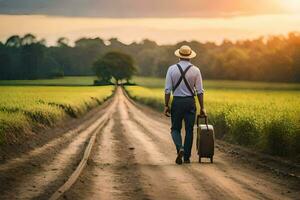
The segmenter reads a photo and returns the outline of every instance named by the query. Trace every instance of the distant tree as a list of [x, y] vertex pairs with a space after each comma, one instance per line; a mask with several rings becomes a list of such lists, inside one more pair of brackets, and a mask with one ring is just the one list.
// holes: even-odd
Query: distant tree
[[92, 68], [93, 64], [99, 57], [100, 54], [101, 56], [104, 52], [105, 47], [106, 47], [103, 40], [99, 38], [82, 38], [76, 41], [75, 42], [75, 47], [71, 49], [70, 55], [71, 59], [72, 73], [74, 75], [92, 75], [93, 73]]
[[145, 48], [150, 49], [156, 48], [158, 46], [156, 42], [154, 41], [152, 41], [148, 39], [144, 39], [142, 42], [142, 44]]
[[45, 50], [43, 45], [37, 43], [36, 44], [32, 44], [23, 46], [22, 49], [22, 55], [21, 59], [22, 65], [23, 65], [21, 70], [23, 73], [25, 79], [36, 79], [39, 77], [38, 74], [38, 69], [42, 67], [42, 63], [44, 58]]
[[169, 62], [171, 61], [166, 59], [164, 60], [160, 60], [157, 64], [156, 70], [155, 73], [160, 77], [165, 77], [169, 66], [172, 66], [170, 65], [174, 63]]
[[5, 45], [9, 47], [20, 47], [21, 45], [21, 40], [22, 40], [18, 35], [14, 35], [10, 37], [9, 37], [6, 42]]
[[102, 59], [98, 59], [95, 63], [94, 61], [93, 68], [93, 70], [99, 79], [99, 82], [103, 84], [109, 84], [111, 82], [112, 74], [110, 67], [110, 65], [109, 61], [101, 58]]
[[112, 38], [108, 40], [109, 46], [108, 45], [109, 51], [114, 51], [118, 50], [119, 51], [123, 51], [124, 49], [124, 44], [121, 42], [116, 38]]
[[57, 46], [60, 47], [68, 47], [69, 45], [68, 46], [69, 42], [69, 39], [65, 37], [60, 37], [57, 41]]
[[94, 63], [94, 70], [98, 76], [100, 80], [107, 81], [112, 77], [115, 79], [117, 84], [118, 84], [120, 80], [125, 80], [129, 81], [134, 73], [136, 72], [136, 67], [135, 69], [134, 61], [132, 57], [124, 53], [118, 52], [108, 52], [101, 58]]
[[22, 38], [21, 39], [21, 45], [22, 43], [21, 50], [21, 64], [22, 66], [20, 71], [22, 71], [25, 79], [38, 79], [40, 76], [40, 74], [44, 74], [43, 70], [45, 69], [43, 65], [45, 57], [46, 50], [46, 46], [44, 46], [44, 44], [37, 40], [35, 36], [31, 34], [27, 34]]
[[82, 38], [76, 41], [75, 42], [75, 47], [90, 48], [96, 48], [100, 46], [104, 45], [104, 41], [101, 39], [97, 37], [98, 38]]
[[11, 60], [9, 54], [6, 50], [6, 49], [0, 46], [0, 79], [10, 79], [11, 73], [10, 66], [11, 68]]
[[148, 49], [148, 48], [142, 50], [135, 55], [137, 58], [139, 67], [139, 71], [142, 76], [151, 76], [155, 75], [153, 68], [154, 70], [157, 66], [157, 60], [158, 56], [161, 57], [163, 57], [163, 55], [158, 55], [158, 51], [155, 49]]
[[221, 75], [223, 79], [229, 78], [230, 79], [237, 79], [235, 80], [246, 79], [250, 75], [250, 71], [248, 69], [248, 63], [249, 57], [247, 54], [247, 52], [242, 49], [237, 48], [233, 47], [235, 48], [230, 48], [223, 52], [224, 53], [219, 55], [221, 56], [219, 57], [221, 64], [222, 65], [218, 66], [220, 70], [223, 70], [218, 73], [223, 75]]
[[21, 42], [22, 46], [29, 45], [33, 44], [38, 42], [36, 36], [33, 36], [35, 35], [28, 33], [30, 34], [26, 34], [22, 39], [21, 37]]
[[47, 78], [62, 77], [64, 76], [64, 72], [63, 69], [57, 61], [50, 55], [45, 55], [43, 60], [42, 61], [41, 65], [38, 70], [38, 77], [41, 78]]
[[135, 67], [133, 58], [129, 55], [124, 53], [118, 52], [109, 52], [105, 54], [103, 58], [104, 60], [109, 61], [111, 70], [112, 70], [112, 74], [113, 78], [115, 78], [117, 84], [120, 80], [126, 79], [127, 81], [131, 79], [132, 75], [136, 72], [136, 67]]
[[[130, 44], [124, 44], [115, 37], [105, 42], [100, 38], [82, 38], [76, 41], [74, 46], [70, 46], [67, 38], [62, 37], [58, 39], [56, 46], [47, 47], [45, 40], [38, 40], [33, 34], [27, 34], [23, 37], [16, 35], [9, 37], [0, 47], [0, 79], [24, 79], [33, 78], [50, 77], [63, 74], [67, 76], [74, 75], [93, 75], [96, 73], [104, 80], [109, 70], [111, 75], [106, 78], [109, 79], [114, 76], [116, 80], [125, 79], [129, 79], [131, 75], [131, 71], [135, 71], [139, 75], [164, 77], [168, 66], [179, 61], [174, 55], [174, 51], [182, 45], [188, 44], [196, 51], [198, 56], [192, 60], [193, 64], [199, 67], [204, 78], [207, 79], [228, 79], [235, 80], [268, 81], [300, 82], [300, 33], [295, 32], [285, 36], [277, 36], [261, 37], [254, 39], [242, 40], [234, 42], [225, 39], [221, 44], [209, 43], [203, 43], [196, 41], [183, 41], [173, 45], [158, 45], [156, 42], [146, 39], [140, 42], [134, 42]], [[126, 56], [118, 56], [117, 60], [112, 52], [124, 52], [135, 59], [139, 70], [132, 69], [126, 70], [127, 66], [131, 66], [132, 59], [127, 59]], [[95, 62], [101, 56], [106, 54], [108, 51], [107, 60], [97, 63], [107, 67], [93, 72]]]

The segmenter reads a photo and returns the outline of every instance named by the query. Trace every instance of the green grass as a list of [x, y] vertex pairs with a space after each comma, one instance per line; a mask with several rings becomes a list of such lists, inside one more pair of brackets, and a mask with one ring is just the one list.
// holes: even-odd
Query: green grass
[[[217, 137], [233, 143], [253, 148], [273, 155], [288, 156], [300, 156], [300, 91], [296, 89], [300, 86], [296, 84], [280, 84], [239, 82], [227, 81], [207, 81], [204, 83], [205, 89], [205, 106], [209, 116], [209, 121], [215, 126]], [[164, 91], [163, 87], [154, 87], [128, 86], [126, 89], [131, 97], [138, 101], [148, 105], [162, 112], [163, 106]]]
[[92, 108], [100, 104], [110, 96], [112, 95], [113, 90], [113, 86], [93, 87], [66, 87], [57, 86], [59, 87], [36, 86], [0, 86], [0, 143], [9, 143], [17, 141], [19, 137], [40, 127], [51, 126], [68, 116], [76, 118]]
[[67, 76], [62, 78], [48, 79], [28, 80], [0, 80], [0, 85], [28, 85], [35, 86], [33, 85], [48, 86], [67, 86], [65, 85], [74, 86], [88, 86], [93, 85], [93, 83], [96, 78], [97, 77], [91, 76]]
[[[204, 80], [205, 89], [235, 89], [240, 90], [238, 89], [257, 90], [300, 90], [300, 84], [276, 83], [255, 82], [243, 81], [233, 81], [211, 80]], [[20, 85], [24, 86], [25, 85], [34, 86], [38, 85], [39, 86], [88, 86], [93, 85], [94, 80], [97, 79], [95, 76], [65, 76], [67, 77], [52, 79], [25, 80], [0, 80], [0, 85]], [[160, 88], [164, 87], [165, 81], [163, 78], [147, 77], [134, 76], [132, 82], [133, 82], [141, 86], [152, 88]]]
[[[239, 81], [217, 80], [204, 80], [205, 89], [214, 89], [239, 90], [243, 89], [248, 90], [300, 90], [300, 84], [282, 83], [273, 83], [259, 82]], [[165, 81], [165, 80], [161, 78], [143, 77], [133, 77], [133, 82], [137, 83], [137, 85], [146, 87], [151, 88], [160, 88], [164, 87]]]

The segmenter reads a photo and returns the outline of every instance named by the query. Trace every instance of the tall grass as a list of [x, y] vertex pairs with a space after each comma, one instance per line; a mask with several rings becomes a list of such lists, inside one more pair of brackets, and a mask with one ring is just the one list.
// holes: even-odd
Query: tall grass
[[95, 87], [38, 87], [0, 86], [0, 143], [9, 142], [14, 142], [24, 135], [37, 128], [55, 125], [58, 121], [68, 116], [73, 117], [78, 117], [90, 109], [100, 104], [110, 96], [112, 95], [113, 90], [113, 86]]
[[0, 80], [0, 85], [19, 85], [23, 86], [26, 85], [47, 86], [68, 86], [66, 85], [73, 86], [89, 86], [94, 84], [94, 80], [98, 79], [94, 76], [65, 76], [65, 77], [49, 79], [26, 80]]
[[[210, 122], [215, 126], [217, 137], [233, 143], [254, 148], [273, 155], [286, 156], [300, 156], [300, 92], [296, 90], [285, 91], [271, 90], [247, 90], [234, 88], [236, 89], [208, 89], [205, 93], [205, 107], [207, 110]], [[148, 88], [137, 86], [128, 86], [126, 89], [131, 97], [156, 109], [162, 111], [164, 92], [163, 88]]]

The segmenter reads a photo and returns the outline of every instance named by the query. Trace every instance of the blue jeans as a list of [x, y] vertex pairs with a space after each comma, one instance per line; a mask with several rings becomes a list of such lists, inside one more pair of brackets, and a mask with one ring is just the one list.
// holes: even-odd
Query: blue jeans
[[[184, 150], [184, 159], [186, 160], [190, 158], [193, 141], [193, 129], [195, 121], [196, 111], [195, 101], [194, 97], [174, 97], [172, 102], [171, 113], [171, 120], [172, 124], [171, 131], [172, 138], [176, 147], [177, 152], [177, 154], [182, 147]], [[184, 145], [183, 146], [181, 132], [182, 127], [182, 123], [184, 120], [185, 127], [185, 131], [186, 133], [184, 141]]]

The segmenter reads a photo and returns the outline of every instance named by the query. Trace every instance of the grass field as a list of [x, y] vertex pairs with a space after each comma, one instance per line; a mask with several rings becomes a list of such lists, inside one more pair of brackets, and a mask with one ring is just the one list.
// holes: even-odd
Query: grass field
[[[204, 83], [206, 89], [234, 89], [241, 90], [239, 89], [256, 90], [300, 90], [300, 84], [280, 83], [271, 83], [273, 84], [262, 82], [231, 81], [207, 80], [205, 80]], [[68, 76], [61, 78], [49, 79], [27, 80], [0, 80], [0, 85], [5, 86], [9, 86], [16, 85], [23, 86], [27, 85], [32, 86], [89, 86], [93, 85], [94, 80], [97, 79], [95, 76]], [[148, 77], [144, 77], [134, 76], [132, 82], [133, 82], [141, 86], [152, 88], [163, 88], [165, 79], [160, 78]]]
[[60, 87], [32, 86], [0, 86], [0, 143], [10, 143], [15, 141], [23, 134], [30, 132], [36, 128], [54, 125], [57, 122], [68, 116], [77, 117], [81, 115], [93, 107], [100, 104], [112, 94], [113, 90], [113, 86], [93, 87]]
[[[284, 83], [274, 83], [258, 82], [240, 81], [218, 80], [204, 80], [205, 89], [223, 89], [227, 90], [230, 89], [235, 90], [233, 89], [239, 90], [243, 89], [250, 90], [296, 90], [300, 91], [300, 84]], [[165, 81], [163, 78], [159, 78], [139, 77], [133, 77], [133, 82], [140, 86], [143, 86], [149, 88], [160, 88], [164, 87]]]
[[[300, 95], [299, 84], [262, 83], [258, 83], [231, 81], [204, 81], [205, 93], [205, 107], [209, 116], [209, 120], [215, 127], [217, 136], [229, 142], [251, 147], [270, 154], [284, 156], [300, 156]], [[136, 82], [141, 82], [143, 86], [128, 86], [126, 89], [131, 97], [156, 109], [161, 111], [163, 108], [163, 96], [164, 98], [163, 80], [158, 80], [158, 82], [152, 84], [151, 79], [144, 80], [140, 77]]]
[[[213, 81], [209, 80], [204, 82], [205, 92], [205, 106], [209, 115], [209, 119], [216, 129], [216, 133], [218, 137], [230, 142], [254, 148], [271, 154], [285, 156], [300, 156], [300, 84], [272, 83], [255, 82], [233, 81]], [[41, 126], [50, 126], [67, 116], [76, 117], [87, 111], [90, 108], [99, 104], [105, 99], [112, 94], [113, 87], [89, 87], [86, 85], [92, 85], [95, 77], [67, 77], [60, 79], [28, 80], [0, 81], [0, 117], [0, 143], [13, 141], [18, 139], [24, 133], [29, 132]], [[158, 110], [162, 111], [164, 92], [163, 87], [164, 83], [164, 79], [156, 78], [134, 77], [132, 81], [136, 83], [140, 86], [130, 86], [126, 87], [131, 97]], [[82, 87], [52, 87], [51, 85], [81, 86]], [[17, 85], [28, 85], [26, 86], [15, 86]], [[49, 87], [39, 85], [50, 85]]]
[[68, 77], [49, 79], [27, 80], [0, 80], [0, 85], [29, 85], [33, 86], [37, 85], [42, 86], [88, 86], [93, 85], [93, 83], [96, 78], [95, 76], [66, 76]]

